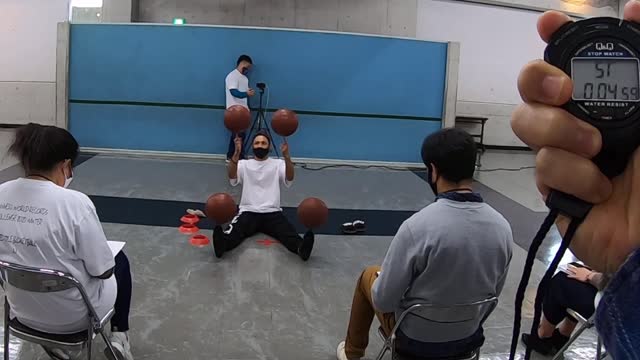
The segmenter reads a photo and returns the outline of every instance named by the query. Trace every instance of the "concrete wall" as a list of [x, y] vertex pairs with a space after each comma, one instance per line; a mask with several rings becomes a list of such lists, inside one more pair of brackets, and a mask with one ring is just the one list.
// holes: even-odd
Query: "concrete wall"
[[[29, 122], [56, 125], [56, 69], [57, 23], [66, 20], [69, 14], [68, 0], [0, 0], [0, 48], [4, 49], [0, 58], [0, 124], [24, 124]], [[16, 159], [8, 156], [6, 151], [13, 138], [13, 130], [2, 129], [0, 133], [0, 170], [17, 163]]]
[[1, 0], [0, 5], [0, 48], [5, 49], [0, 57], [0, 123], [9, 124], [21, 124], [31, 122], [47, 124], [55, 124], [56, 112], [56, 65], [57, 23], [67, 20], [69, 13], [69, 2], [65, 0]]
[[139, 0], [139, 17], [135, 20], [143, 22], [162, 23], [171, 22], [173, 18], [185, 18], [189, 24], [204, 24], [279, 27], [351, 32], [414, 37], [416, 29], [416, 0]]
[[455, 0], [459, 2], [470, 2], [479, 3], [532, 10], [541, 11], [550, 9], [562, 11], [573, 15], [582, 17], [601, 16], [617, 16], [619, 0]]
[[129, 0], [104, 0], [102, 10], [102, 22], [113, 23], [127, 23], [132, 21], [133, 8], [137, 5], [135, 1]]
[[540, 40], [536, 30], [536, 23], [541, 11], [548, 9], [555, 9], [585, 16], [617, 16], [619, 4], [617, 0], [594, 0], [578, 3], [574, 1], [553, 0], [419, 0], [417, 11], [417, 38], [460, 42], [460, 71], [458, 85], [458, 98], [456, 109], [458, 115], [482, 116], [489, 118], [485, 131], [485, 143], [491, 145], [520, 147], [525, 145], [513, 134], [510, 125], [510, 119], [515, 106], [521, 102], [516, 86], [517, 78], [523, 65], [532, 60], [543, 57], [545, 44]]

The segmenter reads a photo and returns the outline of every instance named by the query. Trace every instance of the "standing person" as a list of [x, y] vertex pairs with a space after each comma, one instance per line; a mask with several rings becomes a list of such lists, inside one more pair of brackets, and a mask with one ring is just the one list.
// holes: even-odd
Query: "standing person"
[[[597, 308], [595, 319], [596, 327], [606, 349], [613, 359], [640, 359], [640, 273], [640, 185], [640, 149], [636, 150], [623, 173], [609, 180], [593, 162], [592, 158], [600, 152], [603, 138], [597, 128], [577, 119], [561, 107], [571, 99], [573, 86], [572, 79], [560, 69], [540, 60], [531, 62], [524, 67], [518, 79], [518, 89], [524, 102], [514, 112], [511, 123], [513, 131], [523, 142], [536, 151], [536, 184], [545, 198], [552, 188], [594, 204], [590, 212], [578, 229], [570, 246], [574, 254], [593, 270], [609, 275], [610, 279]], [[572, 20], [568, 15], [554, 11], [544, 13], [537, 23], [538, 34], [547, 42], [559, 28]], [[633, 0], [624, 5], [624, 20], [640, 23], [640, 2]], [[567, 230], [570, 219], [561, 216], [556, 223], [563, 235]]]
[[273, 159], [268, 156], [271, 145], [271, 140], [266, 132], [261, 129], [255, 136], [252, 142], [252, 147], [255, 158], [248, 160], [240, 160], [239, 155], [242, 147], [242, 140], [238, 137], [235, 141], [235, 150], [228, 167], [228, 175], [232, 186], [242, 185], [242, 196], [239, 208], [239, 213], [232, 221], [224, 231], [220, 225], [215, 227], [213, 237], [213, 243], [215, 254], [220, 259], [224, 253], [233, 249], [239, 245], [248, 237], [260, 232], [277, 239], [290, 251], [299, 256], [305, 261], [309, 259], [314, 243], [314, 234], [310, 229], [303, 237], [299, 236], [295, 228], [283, 214], [280, 204], [280, 183], [289, 188], [294, 178], [294, 166], [290, 157], [288, 144], [282, 143], [281, 149], [284, 159]]
[[[239, 105], [249, 109], [248, 102], [248, 97], [251, 97], [255, 95], [255, 91], [249, 87], [249, 81], [247, 76], [253, 65], [252, 59], [247, 55], [241, 55], [236, 62], [236, 68], [228, 74], [225, 80], [226, 106], [227, 110], [230, 106]], [[231, 133], [227, 155], [227, 162], [231, 159], [235, 150], [235, 140], [236, 134]], [[238, 135], [244, 142], [245, 133], [239, 133]], [[243, 149], [240, 154], [240, 158], [244, 159], [245, 155]]]
[[[29, 124], [18, 129], [9, 151], [19, 159], [26, 176], [0, 185], [0, 219], [5, 220], [0, 223], [0, 260], [25, 266], [56, 270], [72, 274], [82, 284], [98, 316], [104, 316], [113, 308], [115, 313], [111, 320], [111, 343], [121, 360], [133, 360], [128, 335], [132, 284], [129, 261], [123, 251], [119, 252], [114, 259], [92, 201], [84, 194], [67, 188], [71, 182], [73, 174], [73, 165], [78, 156], [79, 146], [71, 134], [65, 130], [57, 127]], [[88, 325], [88, 310], [77, 289], [51, 293], [24, 292], [5, 283], [4, 288], [11, 307], [10, 318], [16, 318], [25, 325], [43, 332], [62, 334], [70, 334], [85, 330]], [[45, 348], [48, 354], [57, 359], [69, 359], [72, 355], [60, 349]]]
[[[446, 129], [433, 134], [425, 139], [422, 149], [422, 157], [428, 172], [427, 180], [436, 197], [436, 201], [415, 214], [402, 224], [392, 241], [381, 266], [371, 266], [365, 269], [358, 280], [354, 294], [346, 338], [337, 348], [337, 360], [361, 359], [364, 355], [373, 318], [377, 317], [386, 336], [390, 335], [398, 317], [404, 310], [417, 303], [461, 304], [484, 300], [491, 296], [499, 296], [505, 283], [512, 254], [513, 237], [510, 225], [503, 216], [483, 201], [480, 195], [473, 192], [472, 186], [477, 152], [475, 142], [469, 134], [459, 129]], [[460, 322], [456, 310], [442, 310], [436, 322], [407, 318], [399, 331], [398, 343], [407, 342], [401, 348], [408, 356], [423, 357], [452, 357], [473, 351], [484, 343], [484, 335], [480, 323], [484, 314], [478, 313], [468, 321]]]

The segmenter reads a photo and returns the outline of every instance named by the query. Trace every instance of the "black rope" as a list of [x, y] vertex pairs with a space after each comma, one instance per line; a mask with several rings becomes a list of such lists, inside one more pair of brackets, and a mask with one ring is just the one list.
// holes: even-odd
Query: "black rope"
[[552, 209], [544, 221], [537, 233], [530, 246], [527, 256], [521, 280], [516, 294], [515, 303], [515, 307], [514, 324], [512, 338], [510, 355], [509, 359], [514, 360], [521, 328], [522, 308], [527, 287], [537, 252], [547, 234], [555, 222], [559, 214], [558, 210]]
[[[570, 223], [568, 228], [564, 236], [559, 249], [541, 281], [537, 290], [535, 301], [535, 307], [533, 323], [531, 329], [531, 334], [537, 334], [537, 331], [540, 324], [542, 313], [542, 303], [552, 277], [570, 244], [578, 228], [582, 221], [582, 219], [573, 219]], [[527, 347], [524, 360], [529, 360], [531, 355], [532, 349], [531, 347]]]
[[[388, 165], [366, 165], [344, 164], [337, 164], [321, 165], [313, 167], [305, 163], [296, 163], [296, 165], [303, 169], [311, 171], [318, 171], [333, 168], [342, 168], [365, 169], [384, 169], [396, 171], [406, 171], [421, 172], [425, 171], [425, 167], [407, 167]], [[487, 169], [479, 168], [475, 171], [480, 172], [495, 172], [499, 171], [512, 172], [517, 172], [529, 169], [534, 169], [536, 166], [523, 166], [525, 167], [511, 168], [491, 168]]]

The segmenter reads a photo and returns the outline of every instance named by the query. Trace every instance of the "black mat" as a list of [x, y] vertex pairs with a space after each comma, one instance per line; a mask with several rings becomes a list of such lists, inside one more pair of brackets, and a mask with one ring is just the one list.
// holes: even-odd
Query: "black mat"
[[[186, 209], [202, 209], [203, 203], [160, 200], [99, 196], [90, 196], [97, 209], [101, 222], [110, 223], [156, 226], [177, 227], [181, 225], [180, 218], [186, 214]], [[336, 235], [342, 234], [341, 227], [342, 223], [359, 219], [366, 222], [367, 230], [363, 235], [393, 236], [403, 221], [412, 215], [414, 211], [366, 210], [330, 209], [328, 223], [314, 231], [318, 234]], [[297, 221], [296, 208], [288, 207], [282, 209], [285, 215], [296, 227], [301, 234], [307, 230]], [[198, 222], [198, 227], [202, 229], [213, 229], [213, 224], [207, 220]]]
[[78, 156], [78, 157], [74, 165], [74, 167], [76, 167], [87, 161], [96, 156], [96, 154], [82, 153]]

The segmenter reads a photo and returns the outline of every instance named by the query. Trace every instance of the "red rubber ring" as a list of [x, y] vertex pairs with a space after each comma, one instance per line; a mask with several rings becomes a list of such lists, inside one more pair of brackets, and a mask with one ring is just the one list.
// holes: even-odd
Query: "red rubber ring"
[[180, 219], [182, 223], [194, 225], [193, 224], [199, 223], [200, 219], [198, 216], [190, 214], [186, 214]]
[[206, 246], [210, 244], [210, 241], [207, 236], [199, 234], [192, 236], [190, 240], [190, 245], [198, 247], [202, 247]]
[[191, 224], [184, 224], [179, 227], [179, 231], [184, 234], [194, 234], [198, 232], [199, 230], [200, 229], [196, 226]]

